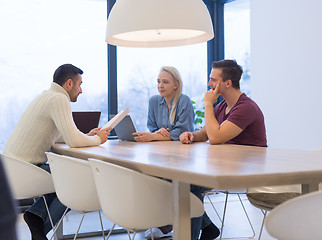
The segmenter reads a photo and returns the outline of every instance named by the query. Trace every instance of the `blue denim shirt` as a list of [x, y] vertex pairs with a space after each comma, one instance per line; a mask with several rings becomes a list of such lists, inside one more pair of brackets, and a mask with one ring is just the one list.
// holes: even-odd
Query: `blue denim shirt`
[[150, 132], [154, 132], [162, 128], [169, 128], [170, 136], [171, 140], [179, 140], [179, 136], [186, 131], [193, 131], [194, 129], [193, 120], [194, 122], [194, 112], [192, 104], [190, 98], [182, 93], [178, 101], [177, 106], [174, 123], [172, 126], [170, 122], [169, 116], [171, 112], [172, 106], [172, 100], [170, 104], [171, 107], [169, 111], [166, 103], [165, 98], [158, 95], [152, 96], [149, 101], [148, 117], [147, 126]]

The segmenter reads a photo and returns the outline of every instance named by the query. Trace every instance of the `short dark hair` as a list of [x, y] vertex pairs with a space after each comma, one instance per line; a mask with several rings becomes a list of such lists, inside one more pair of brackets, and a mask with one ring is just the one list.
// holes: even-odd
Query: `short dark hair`
[[53, 76], [53, 81], [61, 86], [63, 86], [65, 82], [69, 79], [73, 79], [76, 75], [81, 74], [79, 75], [83, 74], [83, 71], [80, 69], [71, 64], [63, 64], [57, 68]]
[[212, 68], [218, 68], [222, 70], [221, 77], [224, 82], [230, 79], [232, 82], [232, 84], [233, 88], [238, 89], [240, 89], [240, 84], [239, 84], [243, 71], [242, 67], [240, 65], [239, 66], [235, 60], [222, 60], [220, 61], [216, 61], [212, 63]]

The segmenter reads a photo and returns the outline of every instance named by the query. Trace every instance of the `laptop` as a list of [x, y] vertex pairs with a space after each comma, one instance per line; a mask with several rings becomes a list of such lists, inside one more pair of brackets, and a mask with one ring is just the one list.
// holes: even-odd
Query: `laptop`
[[81, 111], [79, 112], [72, 112], [72, 115], [75, 123], [78, 129], [82, 132], [86, 134], [92, 130], [93, 128], [97, 128], [99, 124], [101, 113], [100, 111]]
[[133, 122], [130, 116], [131, 115], [126, 115], [114, 128], [116, 134], [120, 140], [125, 141], [135, 141], [134, 136], [131, 134], [135, 132], [136, 132]]

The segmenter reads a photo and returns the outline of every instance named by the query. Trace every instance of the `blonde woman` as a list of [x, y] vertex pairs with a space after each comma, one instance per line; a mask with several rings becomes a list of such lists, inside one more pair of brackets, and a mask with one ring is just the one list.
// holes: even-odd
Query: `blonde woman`
[[159, 95], [152, 96], [149, 101], [148, 117], [147, 126], [150, 132], [140, 132], [134, 133], [136, 141], [142, 142], [146, 142], [158, 140], [178, 140], [181, 133], [188, 131], [193, 130], [194, 112], [190, 98], [182, 93], [182, 79], [177, 69], [170, 66], [163, 66], [161, 69], [157, 79]]

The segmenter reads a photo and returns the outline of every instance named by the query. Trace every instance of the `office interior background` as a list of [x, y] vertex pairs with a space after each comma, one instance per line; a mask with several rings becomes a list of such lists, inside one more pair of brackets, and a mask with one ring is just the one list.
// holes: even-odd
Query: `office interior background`
[[[322, 85], [321, 77], [322, 31], [320, 27], [322, 2], [318, 0], [299, 1], [283, 0], [237, 0], [224, 2], [224, 23], [225, 57], [235, 59], [243, 66], [245, 72], [242, 84], [242, 90], [255, 100], [263, 110], [265, 116], [269, 146], [281, 148], [312, 149], [322, 147], [321, 107], [322, 103], [321, 89]], [[72, 106], [73, 111], [88, 110], [102, 110], [101, 126], [108, 119], [107, 80], [107, 45], [104, 40], [106, 20], [106, 0], [36, 0], [24, 1], [0, 1], [0, 25], [2, 33], [0, 49], [0, 132], [0, 153], [24, 110], [35, 96], [50, 86], [55, 69], [61, 64], [71, 63], [83, 69], [83, 93]], [[202, 97], [207, 88], [208, 75], [207, 70], [207, 43], [187, 46], [155, 49], [117, 48], [117, 65], [118, 111], [129, 106], [131, 115], [138, 130], [145, 132], [148, 101], [149, 97], [157, 93], [156, 79], [161, 65], [171, 65], [177, 67], [183, 77], [184, 87], [183, 92], [196, 102], [196, 108], [202, 110]]]

